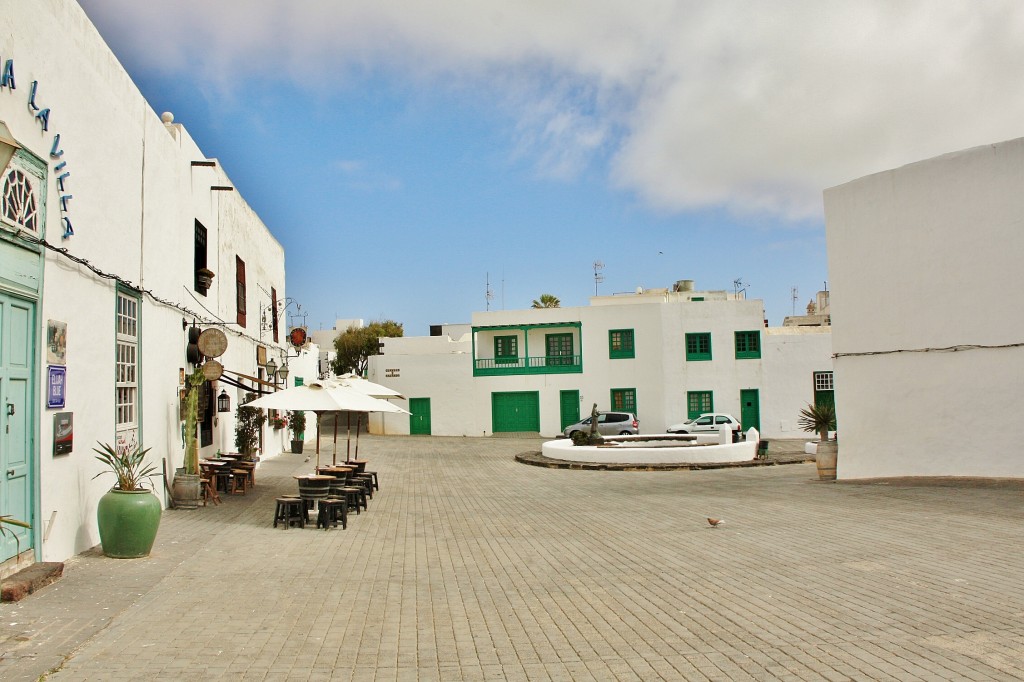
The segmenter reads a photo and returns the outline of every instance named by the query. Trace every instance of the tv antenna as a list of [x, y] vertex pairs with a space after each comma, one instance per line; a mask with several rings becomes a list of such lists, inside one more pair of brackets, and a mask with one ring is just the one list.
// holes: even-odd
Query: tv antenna
[[734, 291], [734, 295], [736, 298], [740, 298], [740, 294], [744, 294], [743, 298], [745, 298], [745, 292], [750, 285], [743, 283], [741, 278], [736, 278], [738, 279], [733, 280]]
[[603, 270], [605, 266], [603, 262], [599, 260], [595, 260], [593, 263], [595, 287], [595, 296], [598, 296], [598, 285], [604, 281]]
[[489, 281], [489, 271], [486, 275], [486, 285], [485, 292], [486, 310], [489, 311], [490, 302], [494, 299], [494, 293], [490, 286]]
[[799, 294], [797, 286], [792, 286], [791, 289], [792, 311], [792, 315], [795, 316], [796, 304]]

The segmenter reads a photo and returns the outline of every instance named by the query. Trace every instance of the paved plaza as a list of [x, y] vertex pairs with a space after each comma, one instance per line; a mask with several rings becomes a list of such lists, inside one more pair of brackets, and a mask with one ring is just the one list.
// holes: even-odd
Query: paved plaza
[[[313, 470], [305, 455], [284, 454], [261, 463], [254, 491], [197, 511], [167, 510], [151, 558], [114, 561], [91, 551], [69, 562], [62, 580], [19, 602], [0, 605], [0, 679], [86, 680], [1024, 680], [1024, 492], [1019, 484], [925, 485], [906, 483], [841, 484], [817, 482], [813, 464], [693, 471], [626, 472], [548, 469], [517, 463], [514, 455], [541, 448], [539, 439], [395, 437], [363, 437], [360, 452], [379, 473], [381, 489], [345, 531], [271, 527], [275, 495], [295, 490], [293, 475]], [[723, 527], [710, 528], [707, 516], [725, 518]]]

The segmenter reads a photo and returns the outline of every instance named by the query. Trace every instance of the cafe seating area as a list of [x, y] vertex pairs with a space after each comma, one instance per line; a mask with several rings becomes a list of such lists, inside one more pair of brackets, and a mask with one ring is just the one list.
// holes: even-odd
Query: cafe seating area
[[274, 528], [280, 523], [287, 529], [296, 524], [303, 528], [310, 522], [310, 512], [317, 511], [316, 528], [334, 528], [341, 524], [342, 529], [347, 529], [349, 511], [354, 511], [357, 515], [369, 509], [368, 502], [379, 488], [379, 482], [376, 472], [366, 472], [366, 460], [349, 460], [340, 464], [317, 466], [312, 474], [294, 476], [299, 494], [280, 497], [275, 500]]
[[[336, 528], [347, 529], [350, 513], [357, 515], [369, 510], [369, 502], [380, 489], [378, 473], [366, 470], [367, 460], [351, 459], [336, 464], [317, 466], [312, 473], [292, 476], [296, 482], [295, 491], [274, 496], [273, 528], [311, 527], [327, 529]], [[238, 453], [219, 453], [214, 457], [200, 460], [200, 492], [203, 506], [217, 506], [234, 496], [244, 496], [256, 487], [256, 463]]]

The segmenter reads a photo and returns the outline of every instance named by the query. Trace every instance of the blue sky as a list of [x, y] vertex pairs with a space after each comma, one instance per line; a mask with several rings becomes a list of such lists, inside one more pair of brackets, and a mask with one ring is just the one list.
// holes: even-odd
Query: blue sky
[[391, 319], [404, 323], [407, 335], [425, 335], [430, 324], [468, 322], [473, 311], [486, 309], [485, 283], [489, 274], [493, 309], [525, 308], [543, 293], [556, 294], [564, 306], [585, 305], [595, 290], [593, 262], [604, 262], [602, 294], [669, 286], [678, 279], [694, 279], [698, 289], [728, 289], [740, 278], [749, 297], [763, 299], [770, 324], [802, 309], [828, 279], [821, 191], [827, 187], [937, 154], [1021, 136], [1024, 12], [1016, 2], [977, 3], [782, 1], [776, 3], [582, 0], [512, 3], [462, 0], [303, 2], [81, 0], [81, 4], [157, 113], [171, 110], [208, 155], [215, 157], [287, 251], [287, 294], [300, 303], [310, 329], [329, 328], [336, 318]]

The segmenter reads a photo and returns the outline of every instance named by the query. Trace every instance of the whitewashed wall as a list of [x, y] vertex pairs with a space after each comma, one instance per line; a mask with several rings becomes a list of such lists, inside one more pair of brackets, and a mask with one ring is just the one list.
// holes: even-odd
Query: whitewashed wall
[[[838, 474], [841, 478], [904, 476], [1024, 477], [1024, 461], [1011, 445], [1024, 438], [1024, 423], [1017, 414], [1024, 367], [1024, 318], [1014, 312], [1019, 285], [1018, 266], [1024, 243], [1024, 138], [961, 151], [859, 179], [825, 191], [834, 344], [837, 412], [842, 420]], [[964, 347], [959, 352], [939, 352], [954, 345]]]
[[762, 337], [763, 387], [761, 391], [761, 434], [777, 438], [805, 438], [816, 440], [817, 436], [801, 430], [797, 424], [800, 410], [814, 402], [814, 372], [832, 371], [832, 339], [829, 327], [777, 327], [766, 329]]
[[[46, 240], [100, 269], [152, 291], [161, 298], [194, 311], [200, 321], [234, 320], [234, 253], [247, 261], [249, 323], [245, 330], [226, 326], [230, 349], [221, 360], [230, 369], [255, 374], [255, 346], [260, 343], [259, 308], [265, 303], [261, 288], [276, 287], [279, 299], [285, 298], [284, 251], [237, 192], [210, 192], [211, 184], [232, 184], [221, 168], [193, 168], [190, 161], [206, 159], [181, 125], [165, 126], [142, 97], [77, 3], [54, 0], [9, 3], [0, 18], [0, 32], [8, 37], [0, 51], [0, 60], [14, 59], [17, 88], [0, 90], [0, 115], [20, 143], [49, 165]], [[53, 410], [46, 409], [45, 390], [39, 394], [38, 460], [35, 464], [37, 543], [43, 560], [61, 560], [98, 543], [94, 512], [98, 498], [114, 483], [111, 477], [92, 478], [103, 469], [90, 450], [98, 442], [114, 442], [115, 285], [59, 254], [46, 252], [43, 299], [36, 312], [41, 331], [49, 318], [68, 323], [66, 408], [74, 414], [74, 451], [69, 455], [53, 457]], [[141, 303], [140, 376], [141, 437], [156, 464], [163, 459], [170, 470], [180, 465], [183, 455], [178, 414], [179, 369], [186, 368], [184, 319], [191, 323], [195, 317], [144, 296]], [[196, 217], [209, 229], [209, 265], [218, 274], [207, 298], [199, 299], [193, 292], [193, 227]], [[68, 205], [76, 235], [62, 241], [55, 164], [67, 161], [66, 193], [73, 196]], [[233, 415], [219, 415], [212, 448], [233, 449]], [[50, 109], [49, 130], [45, 132], [26, 107], [32, 81], [38, 81], [36, 104]], [[41, 383], [46, 379], [45, 347], [39, 343], [37, 373]], [[54, 160], [49, 154], [59, 132], [63, 156]], [[157, 494], [163, 497], [162, 482], [157, 478]], [[270, 347], [269, 331], [261, 340]]]
[[[740, 389], [759, 389], [762, 431], [766, 437], [800, 437], [805, 435], [795, 427], [796, 413], [813, 398], [812, 371], [831, 369], [829, 330], [806, 333], [796, 330], [777, 342], [763, 326], [763, 307], [759, 300], [709, 300], [698, 302], [674, 301], [651, 296], [615, 297], [623, 305], [614, 305], [606, 296], [598, 306], [551, 309], [479, 312], [473, 315], [473, 326], [582, 322], [583, 373], [473, 377], [470, 342], [455, 343], [444, 337], [410, 337], [384, 340], [384, 354], [370, 358], [369, 378], [402, 392], [406, 397], [431, 397], [432, 432], [436, 435], [491, 436], [491, 394], [495, 392], [539, 391], [541, 434], [551, 437], [560, 433], [560, 390], [579, 390], [581, 416], [588, 415], [594, 402], [602, 410], [610, 410], [611, 388], [635, 388], [641, 432], [656, 433], [687, 417], [687, 390], [713, 390], [715, 410], [740, 415]], [[634, 329], [635, 359], [609, 359], [608, 336], [609, 329]], [[712, 335], [712, 361], [688, 362], [685, 358], [685, 333], [708, 332]], [[735, 359], [734, 331], [761, 331], [762, 359]], [[385, 418], [387, 433], [408, 433], [408, 416]], [[493, 346], [477, 339], [477, 356], [489, 358]], [[530, 354], [543, 354], [543, 338], [531, 339]], [[386, 368], [398, 373], [397, 377], [386, 377]]]

